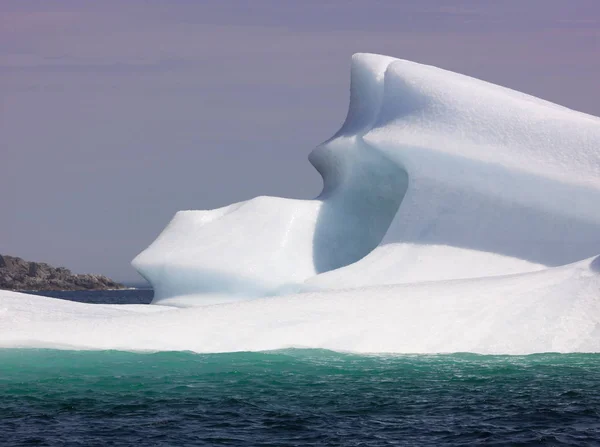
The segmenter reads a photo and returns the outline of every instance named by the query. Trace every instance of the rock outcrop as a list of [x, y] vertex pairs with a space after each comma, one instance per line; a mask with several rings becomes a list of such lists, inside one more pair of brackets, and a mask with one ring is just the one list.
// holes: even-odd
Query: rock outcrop
[[69, 269], [62, 267], [53, 267], [46, 263], [34, 262], [28, 262], [18, 257], [0, 255], [0, 289], [17, 290], [101, 290], [126, 288], [121, 284], [117, 283], [103, 275], [85, 274], [73, 274]]

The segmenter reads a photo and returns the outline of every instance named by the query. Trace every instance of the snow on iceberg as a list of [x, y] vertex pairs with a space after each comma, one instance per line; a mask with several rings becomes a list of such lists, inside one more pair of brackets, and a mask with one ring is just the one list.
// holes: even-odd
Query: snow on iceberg
[[425, 65], [373, 54], [356, 54], [352, 61], [350, 106], [346, 120], [337, 134], [311, 152], [309, 159], [323, 177], [324, 190], [314, 201], [263, 197], [214, 211], [188, 211], [178, 214], [157, 240], [132, 263], [152, 284], [156, 291], [155, 303], [184, 304], [205, 304], [305, 290], [342, 288], [490, 276], [533, 271], [578, 261], [600, 253], [600, 119], [477, 79]]
[[219, 352], [271, 350], [294, 347], [317, 348], [364, 353], [427, 353], [472, 352], [486, 354], [526, 354], [538, 352], [600, 352], [600, 257], [537, 272], [486, 278], [428, 282], [309, 293], [255, 299], [225, 304], [187, 308], [153, 305], [128, 306], [84, 304], [0, 291], [0, 347], [41, 347], [71, 349], [112, 349], [136, 351], [179, 350], [210, 353]]
[[430, 353], [465, 351], [481, 353], [600, 352], [600, 133], [600, 119], [511, 90], [437, 68], [377, 55], [357, 54], [352, 60], [350, 109], [341, 130], [310, 153], [310, 161], [323, 177], [324, 189], [314, 201], [261, 197], [215, 210], [179, 212], [158, 238], [132, 262], [156, 290], [154, 306], [90, 305], [0, 291], [0, 347], [50, 347], [76, 349], [171, 350], [218, 352], [306, 347], [369, 353]]

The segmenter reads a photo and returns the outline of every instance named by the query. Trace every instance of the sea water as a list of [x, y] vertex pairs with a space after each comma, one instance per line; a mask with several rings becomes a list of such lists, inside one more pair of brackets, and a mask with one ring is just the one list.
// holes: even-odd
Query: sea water
[[67, 446], [140, 445], [375, 446], [398, 445], [600, 445], [600, 354], [541, 354], [526, 356], [484, 356], [465, 353], [446, 355], [359, 355], [318, 350], [289, 350], [257, 353], [201, 354], [182, 352], [134, 353], [111, 351], [77, 351], [0, 349], [0, 445], [63, 445]]

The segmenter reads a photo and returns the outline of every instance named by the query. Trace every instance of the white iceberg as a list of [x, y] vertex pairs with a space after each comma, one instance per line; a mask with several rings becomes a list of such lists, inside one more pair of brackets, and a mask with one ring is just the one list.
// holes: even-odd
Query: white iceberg
[[369, 353], [430, 353], [465, 351], [481, 353], [600, 352], [600, 119], [502, 87], [433, 67], [378, 55], [360, 54], [353, 56], [349, 113], [340, 131], [312, 152], [309, 160], [323, 176], [324, 190], [314, 201], [261, 197], [212, 211], [180, 211], [153, 244], [134, 259], [133, 264], [155, 289], [154, 306], [117, 306], [82, 304], [0, 291], [0, 347], [52, 347], [82, 349], [171, 350], [214, 352], [309, 347]]
[[600, 254], [600, 119], [486, 82], [433, 67], [373, 54], [358, 54], [353, 57], [350, 107], [345, 123], [337, 134], [311, 152], [310, 161], [323, 176], [324, 188], [319, 198], [309, 201], [264, 197], [212, 211], [179, 212], [157, 240], [134, 260], [134, 265], [156, 288], [155, 303], [203, 304], [285, 293], [291, 290], [329, 289], [477, 277], [534, 271], [578, 261]]

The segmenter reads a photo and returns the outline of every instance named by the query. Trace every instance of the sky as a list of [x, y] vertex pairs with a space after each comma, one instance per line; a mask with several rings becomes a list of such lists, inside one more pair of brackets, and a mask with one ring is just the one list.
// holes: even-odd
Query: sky
[[0, 11], [0, 253], [65, 266], [78, 273], [102, 273], [120, 281], [141, 281], [129, 262], [155, 238], [178, 210], [215, 208], [261, 195], [310, 198], [319, 194], [322, 180], [306, 159], [310, 151], [337, 131], [344, 119], [348, 104], [350, 56], [356, 52], [374, 52], [442, 67], [525, 92], [591, 114], [600, 115], [600, 0], [360, 0], [255, 0], [251, 1], [133, 0], [124, 1], [58, 0], [1, 0]]

